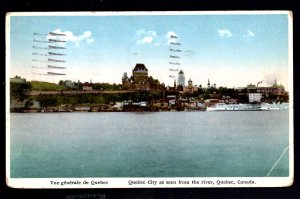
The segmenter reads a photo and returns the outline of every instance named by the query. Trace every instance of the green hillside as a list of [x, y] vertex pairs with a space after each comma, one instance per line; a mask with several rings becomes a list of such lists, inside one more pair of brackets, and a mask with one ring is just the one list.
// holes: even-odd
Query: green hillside
[[36, 81], [32, 81], [30, 82], [31, 86], [31, 89], [34, 90], [64, 90], [67, 89], [63, 86], [53, 83], [46, 82]]

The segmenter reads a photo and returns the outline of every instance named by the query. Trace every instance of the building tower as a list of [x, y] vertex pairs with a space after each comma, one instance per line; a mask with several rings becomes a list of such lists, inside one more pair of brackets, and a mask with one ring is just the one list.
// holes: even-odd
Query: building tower
[[185, 78], [184, 73], [181, 69], [178, 74], [178, 86], [185, 86]]
[[210, 80], [208, 79], [207, 89], [208, 88], [210, 88]]
[[191, 87], [193, 86], [191, 78], [190, 78], [188, 82], [188, 86]]
[[128, 81], [127, 71], [126, 73], [125, 71], [122, 78], [122, 82], [127, 81]]
[[275, 77], [274, 83], [273, 87], [277, 87], [278, 86], [277, 83], [277, 79], [275, 75]]
[[146, 90], [150, 89], [150, 84], [148, 80], [148, 70], [145, 66], [144, 64], [138, 63], [135, 67], [132, 72], [133, 78], [133, 83], [134, 89], [137, 89]]
[[137, 63], [135, 67], [132, 72], [133, 76], [133, 79], [135, 83], [139, 83], [144, 82], [147, 80], [148, 76], [148, 70], [145, 66], [144, 64]]
[[188, 82], [188, 92], [193, 93], [193, 83], [191, 79], [191, 77]]
[[122, 85], [123, 89], [129, 89], [130, 87], [129, 79], [127, 75], [127, 72], [124, 72], [122, 79]]

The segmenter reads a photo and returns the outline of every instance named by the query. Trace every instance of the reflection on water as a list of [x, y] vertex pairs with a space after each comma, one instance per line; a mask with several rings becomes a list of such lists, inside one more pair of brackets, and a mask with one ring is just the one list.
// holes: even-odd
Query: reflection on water
[[[135, 113], [55, 113], [11, 114], [11, 177], [120, 177], [218, 177], [251, 176], [255, 177], [266, 176], [288, 145], [288, 111], [255, 111], [253, 112], [169, 112]], [[288, 153], [285, 153], [269, 176], [288, 176]]]

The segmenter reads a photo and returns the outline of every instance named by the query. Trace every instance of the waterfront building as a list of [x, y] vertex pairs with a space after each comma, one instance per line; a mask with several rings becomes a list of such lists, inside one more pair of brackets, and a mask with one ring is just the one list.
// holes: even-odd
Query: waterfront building
[[178, 86], [185, 86], [185, 78], [184, 73], [181, 69], [178, 74]]
[[273, 85], [269, 87], [258, 87], [258, 84], [262, 82], [259, 82], [257, 85], [257, 86], [251, 84], [247, 86], [247, 93], [261, 93], [262, 95], [262, 97], [268, 97], [270, 95], [285, 95], [286, 93], [284, 86], [280, 84], [280, 85], [277, 84], [277, 80], [276, 77], [275, 77]]
[[260, 95], [261, 97], [260, 101], [263, 102], [275, 102], [273, 101], [282, 102], [286, 102], [289, 100], [289, 96], [283, 85], [279, 84], [278, 86], [277, 81], [275, 78], [274, 84], [271, 86], [258, 86], [260, 82], [256, 85], [252, 84], [247, 85], [247, 87], [241, 87], [237, 89], [239, 93], [238, 93], [240, 100], [241, 98], [245, 101], [249, 99], [249, 101], [256, 100], [254, 94], [259, 98]]
[[281, 85], [274, 85], [270, 87], [259, 87], [251, 88], [247, 88], [247, 93], [261, 93], [263, 97], [268, 97], [270, 95], [282, 95], [286, 94], [284, 87]]
[[259, 102], [260, 103], [261, 102], [262, 94], [263, 93], [250, 93], [248, 94], [249, 96], [249, 101], [250, 103]]

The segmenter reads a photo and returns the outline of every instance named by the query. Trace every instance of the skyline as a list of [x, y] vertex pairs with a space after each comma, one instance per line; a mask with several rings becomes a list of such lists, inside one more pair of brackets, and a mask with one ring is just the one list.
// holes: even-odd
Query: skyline
[[[18, 75], [29, 80], [45, 81], [58, 83], [59, 80], [86, 81], [116, 83], [120, 83], [124, 72], [130, 76], [136, 63], [144, 63], [149, 71], [149, 75], [163, 83], [172, 86], [175, 81], [169, 75], [176, 75], [170, 68], [184, 71], [186, 82], [191, 78], [194, 85], [206, 86], [208, 79], [210, 79], [210, 83], [218, 86], [235, 87], [242, 87], [264, 80], [262, 85], [271, 85], [276, 78], [278, 84], [282, 83], [288, 91], [289, 72], [288, 19], [288, 14], [240, 14], [228, 15], [220, 14], [206, 15], [202, 14], [158, 15], [154, 12], [150, 15], [122, 15], [101, 16], [95, 15], [81, 16], [10, 16], [10, 77]], [[33, 39], [49, 39], [49, 36], [35, 37], [33, 33], [46, 34], [50, 32], [65, 34], [65, 57], [66, 63], [60, 64], [67, 69], [63, 69], [67, 76], [36, 75], [45, 72], [45, 69], [32, 68], [34, 56], [33, 52], [43, 53], [43, 50], [36, 51], [33, 47]], [[180, 56], [178, 68], [169, 63], [175, 59], [171, 55]], [[175, 47], [183, 52], [171, 52], [172, 43], [181, 43]], [[46, 63], [39, 63], [39, 66], [44, 67]]]

